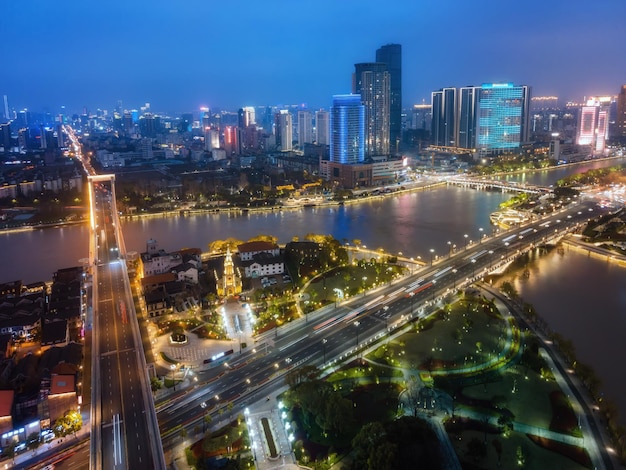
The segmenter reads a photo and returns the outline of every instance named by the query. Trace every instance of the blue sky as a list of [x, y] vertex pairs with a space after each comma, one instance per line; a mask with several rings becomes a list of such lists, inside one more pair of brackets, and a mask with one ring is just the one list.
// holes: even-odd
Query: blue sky
[[403, 45], [403, 96], [404, 106], [430, 99], [430, 91], [446, 86], [476, 85], [497, 80], [532, 85], [534, 95], [556, 94], [563, 99], [579, 99], [590, 94], [616, 94], [626, 79], [626, 26], [626, 0], [527, 0], [518, 3], [511, 0], [315, 0], [233, 0], [109, 0], [104, 2], [65, 0], [6, 0], [0, 8], [0, 94], [7, 94], [12, 107], [57, 112], [62, 104], [70, 111], [98, 107], [112, 109], [119, 98], [130, 109], [149, 101], [155, 110], [175, 113], [193, 111], [204, 105], [233, 109], [246, 105], [287, 104], [307, 103], [310, 107], [330, 106], [333, 94], [349, 92], [354, 63], [374, 60], [377, 47], [391, 42]]

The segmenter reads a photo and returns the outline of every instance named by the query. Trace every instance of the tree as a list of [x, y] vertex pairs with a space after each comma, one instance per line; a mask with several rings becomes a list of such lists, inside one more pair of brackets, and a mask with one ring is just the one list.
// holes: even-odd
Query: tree
[[151, 380], [151, 388], [153, 392], [157, 392], [156, 391], [162, 388], [162, 384], [160, 379], [157, 377], [152, 377]]
[[82, 427], [82, 416], [76, 410], [71, 410], [66, 412], [63, 417], [58, 418], [54, 424], [53, 431], [56, 437], [63, 437], [68, 435], [72, 433], [76, 434]]
[[27, 438], [27, 448], [30, 450], [34, 450], [38, 448], [41, 444], [39, 433], [35, 432], [32, 432]]
[[487, 454], [487, 449], [485, 445], [484, 441], [474, 436], [469, 442], [467, 446], [467, 454], [473, 458], [476, 461], [482, 460]]

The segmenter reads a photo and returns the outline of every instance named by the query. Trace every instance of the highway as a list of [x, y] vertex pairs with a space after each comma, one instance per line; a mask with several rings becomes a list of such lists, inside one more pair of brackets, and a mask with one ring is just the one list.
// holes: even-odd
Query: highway
[[92, 439], [92, 468], [118, 469], [127, 468], [165, 468], [160, 443], [151, 430], [151, 417], [154, 411], [141, 340], [133, 329], [136, 323], [127, 273], [121, 255], [122, 251], [119, 243], [113, 183], [105, 177], [91, 178], [94, 207], [95, 263], [94, 289], [98, 292], [94, 295], [93, 356], [93, 367], [96, 384], [97, 401], [94, 424], [97, 428], [97, 439]]
[[582, 201], [564, 210], [493, 237], [488, 237], [457, 250], [448, 257], [442, 258], [398, 282], [377, 289], [368, 295], [355, 298], [349, 303], [336, 308], [332, 305], [273, 332], [265, 333], [255, 345], [255, 352], [249, 351], [241, 355], [234, 354], [229, 361], [199, 374], [199, 385], [176, 399], [157, 405], [158, 420], [165, 449], [170, 446], [169, 438], [177, 436], [181, 427], [186, 427], [188, 431], [201, 424], [204, 412], [210, 413], [213, 421], [228, 417], [226, 403], [233, 402], [233, 415], [250, 403], [260, 400], [282, 386], [284, 373], [296, 366], [330, 364], [358, 355], [360, 351], [417, 316], [424, 317], [434, 311], [436, 302], [440, 297], [449, 295], [457, 288], [485, 276], [487, 271], [509, 262], [525, 250], [558, 237], [592, 217], [599, 215], [599, 210], [593, 201]]

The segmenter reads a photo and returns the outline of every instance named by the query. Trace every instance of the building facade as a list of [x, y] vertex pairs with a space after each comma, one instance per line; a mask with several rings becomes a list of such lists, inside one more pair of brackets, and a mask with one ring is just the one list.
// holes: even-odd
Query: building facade
[[521, 148], [521, 144], [528, 141], [529, 122], [530, 90], [529, 86], [517, 86], [511, 83], [492, 83], [482, 85], [479, 90], [477, 123], [476, 128], [476, 147], [480, 155], [495, 154], [509, 152], [518, 152]]
[[298, 111], [298, 144], [301, 148], [304, 147], [304, 144], [313, 142], [312, 114], [308, 111]]
[[617, 140], [624, 144], [626, 143], [626, 84], [621, 87], [617, 100], [616, 124]]
[[361, 96], [357, 94], [347, 94], [333, 96], [333, 104], [330, 115], [330, 159], [332, 162], [345, 164], [354, 164], [363, 162], [365, 158], [365, 108], [361, 103]]
[[365, 108], [365, 156], [386, 155], [390, 154], [390, 108], [391, 80], [386, 64], [375, 62], [373, 63], [363, 63], [355, 64], [354, 87], [354, 92], [361, 95], [361, 102]]
[[606, 148], [606, 143], [609, 136], [609, 121], [610, 109], [612, 98], [608, 97], [589, 97], [586, 102], [586, 105], [581, 108], [579, 121], [577, 141], [578, 145], [589, 146], [594, 154], [602, 154]]
[[315, 118], [316, 139], [317, 145], [330, 145], [330, 116], [328, 112], [323, 110], [316, 111]]
[[431, 130], [432, 136], [432, 144], [436, 146], [445, 147], [456, 146], [457, 100], [457, 89], [448, 87], [431, 93], [431, 100], [432, 110], [431, 108], [432, 120]]
[[401, 140], [402, 122], [402, 49], [400, 44], [389, 44], [383, 46], [376, 51], [376, 62], [381, 63], [385, 63], [390, 77], [390, 101], [389, 124], [390, 128], [389, 132], [390, 148], [393, 153], [399, 152], [399, 144]]

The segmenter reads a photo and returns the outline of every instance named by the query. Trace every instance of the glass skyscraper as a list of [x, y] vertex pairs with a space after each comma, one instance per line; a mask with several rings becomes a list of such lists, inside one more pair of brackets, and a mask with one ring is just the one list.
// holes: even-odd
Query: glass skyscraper
[[390, 151], [390, 75], [387, 69], [387, 64], [375, 62], [377, 63], [363, 63], [355, 64], [354, 89], [355, 93], [360, 94], [362, 103], [365, 107], [365, 152], [368, 157], [383, 155], [388, 155]]
[[357, 94], [346, 94], [342, 95], [334, 95], [330, 116], [330, 160], [335, 163], [348, 164], [362, 163], [365, 158], [365, 108], [361, 103], [361, 95]]
[[456, 88], [444, 88], [432, 93], [432, 125], [431, 129], [432, 135], [432, 143], [436, 146], [456, 146], [457, 120], [457, 92]]
[[376, 50], [376, 62], [381, 63], [385, 63], [390, 76], [390, 112], [389, 116], [390, 126], [390, 145], [392, 152], [397, 152], [401, 138], [402, 122], [402, 49], [401, 44], [387, 44]]
[[530, 94], [529, 86], [516, 86], [511, 83], [482, 84], [479, 90], [478, 109], [476, 133], [476, 147], [480, 154], [488, 154], [515, 151], [519, 150], [522, 143], [528, 140]]

